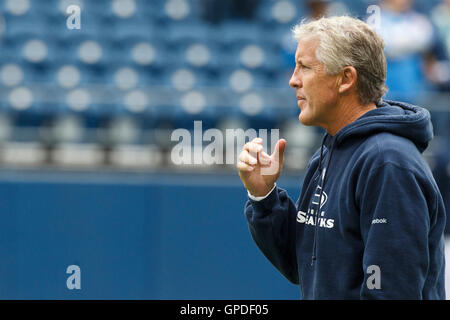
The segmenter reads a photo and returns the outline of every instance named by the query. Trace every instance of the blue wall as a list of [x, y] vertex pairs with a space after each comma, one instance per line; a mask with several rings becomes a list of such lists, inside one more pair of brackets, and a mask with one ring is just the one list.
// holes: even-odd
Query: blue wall
[[[246, 193], [237, 175], [211, 174], [140, 174], [9, 172], [0, 172], [0, 255], [2, 259], [0, 266], [0, 299], [299, 299], [299, 289], [287, 281], [265, 258], [251, 239], [243, 212]], [[81, 269], [81, 290], [69, 290], [66, 285], [68, 265], [78, 265]], [[299, 193], [301, 178], [282, 176], [279, 181], [295, 201]]]

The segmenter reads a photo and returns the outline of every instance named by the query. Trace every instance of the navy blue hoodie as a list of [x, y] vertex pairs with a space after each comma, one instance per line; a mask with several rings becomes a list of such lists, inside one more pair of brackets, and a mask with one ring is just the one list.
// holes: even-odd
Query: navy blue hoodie
[[428, 165], [421, 154], [427, 147], [433, 135], [429, 112], [422, 108], [403, 103], [386, 100], [379, 105], [342, 129], [335, 136], [325, 135], [321, 149], [316, 152], [308, 164], [299, 199], [295, 204], [289, 197], [286, 191], [277, 186], [266, 198], [260, 201], [249, 200], [245, 206], [245, 213], [251, 234], [256, 244], [273, 265], [291, 282], [300, 286], [301, 298], [306, 299], [445, 299], [445, 280], [444, 232], [446, 216], [442, 198]]

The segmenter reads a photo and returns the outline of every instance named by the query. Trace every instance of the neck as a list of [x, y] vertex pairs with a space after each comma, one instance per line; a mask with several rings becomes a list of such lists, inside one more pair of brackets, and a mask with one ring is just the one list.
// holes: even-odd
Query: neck
[[347, 103], [343, 104], [335, 109], [334, 115], [330, 115], [331, 117], [328, 125], [324, 126], [327, 132], [332, 136], [336, 135], [340, 130], [349, 124], [355, 121], [366, 113], [371, 110], [376, 109], [376, 105], [372, 102], [367, 105], [363, 105], [359, 103]]

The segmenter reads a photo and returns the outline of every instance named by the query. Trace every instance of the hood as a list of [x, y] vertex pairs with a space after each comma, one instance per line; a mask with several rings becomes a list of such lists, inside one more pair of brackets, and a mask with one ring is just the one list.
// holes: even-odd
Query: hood
[[383, 100], [383, 102], [377, 105], [377, 108], [368, 112], [361, 117], [338, 132], [334, 138], [336, 145], [338, 145], [347, 139], [351, 137], [353, 138], [357, 136], [363, 137], [382, 132], [388, 132], [395, 135], [403, 137], [412, 141], [421, 153], [427, 148], [429, 142], [433, 137], [433, 128], [429, 111], [423, 108], [402, 102]]

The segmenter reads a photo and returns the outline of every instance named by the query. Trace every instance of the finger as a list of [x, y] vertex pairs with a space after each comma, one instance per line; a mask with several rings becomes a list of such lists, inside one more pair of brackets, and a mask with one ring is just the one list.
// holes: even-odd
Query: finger
[[260, 158], [271, 159], [270, 157], [271, 156], [267, 154], [267, 153], [263, 151], [259, 153]]
[[268, 154], [264, 152], [260, 152], [259, 154], [258, 152], [258, 158], [261, 165], [270, 165], [270, 164], [272, 160]]
[[254, 154], [256, 156], [257, 153], [262, 151], [263, 150], [263, 146], [257, 143], [251, 142], [249, 142], [244, 145], [244, 150], [248, 151], [250, 153]]
[[258, 163], [257, 158], [256, 158], [251, 155], [245, 150], [241, 152], [238, 159], [243, 162], [249, 165], [255, 165]]
[[286, 140], [284, 139], [279, 139], [275, 147], [275, 150], [272, 155], [272, 159], [276, 159], [280, 161], [282, 164], [284, 157], [284, 152], [286, 145]]
[[241, 161], [239, 161], [237, 165], [237, 167], [239, 171], [250, 172], [254, 170], [254, 167], [245, 163]]
[[267, 168], [271, 167], [272, 163], [273, 162], [265, 163], [261, 163], [260, 161], [259, 167], [262, 168]]
[[251, 142], [259, 144], [262, 144], [263, 143], [263, 139], [258, 137], [256, 138], [254, 138]]

